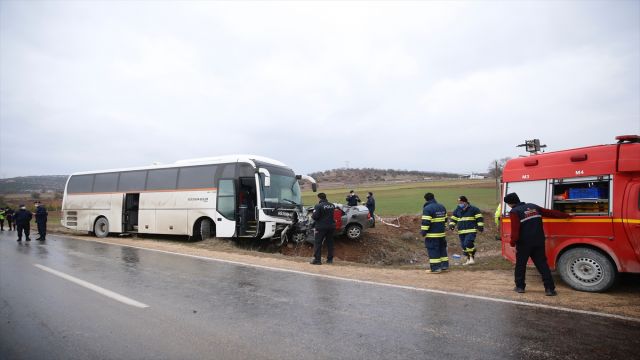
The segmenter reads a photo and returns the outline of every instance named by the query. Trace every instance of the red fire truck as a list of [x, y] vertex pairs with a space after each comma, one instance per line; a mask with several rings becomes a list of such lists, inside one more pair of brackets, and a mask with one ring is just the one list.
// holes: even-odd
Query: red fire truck
[[[634, 135], [616, 136], [617, 144], [595, 146], [531, 155], [510, 160], [505, 164], [502, 181], [502, 199], [506, 193], [516, 192], [522, 201], [534, 203], [547, 208], [563, 211], [575, 215], [570, 219], [544, 219], [544, 230], [547, 237], [546, 253], [550, 267], [557, 270], [564, 282], [579, 291], [603, 292], [614, 284], [617, 274], [621, 272], [640, 273], [640, 136]], [[515, 249], [509, 245], [511, 227], [506, 204], [502, 203], [501, 232], [503, 257], [515, 263]]]

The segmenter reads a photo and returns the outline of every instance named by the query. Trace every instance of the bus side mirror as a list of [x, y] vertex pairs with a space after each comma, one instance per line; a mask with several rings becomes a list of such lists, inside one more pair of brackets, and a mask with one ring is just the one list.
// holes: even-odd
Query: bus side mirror
[[270, 187], [270, 173], [268, 170], [264, 168], [260, 168], [259, 171], [259, 173], [264, 175], [264, 186], [266, 187]]
[[[307, 181], [311, 182], [312, 187], [312, 191], [315, 192], [317, 191], [317, 183], [315, 179], [307, 175], [298, 175], [297, 174], [296, 178], [301, 179], [307, 180]], [[298, 176], [300, 176], [300, 178], [298, 178]]]

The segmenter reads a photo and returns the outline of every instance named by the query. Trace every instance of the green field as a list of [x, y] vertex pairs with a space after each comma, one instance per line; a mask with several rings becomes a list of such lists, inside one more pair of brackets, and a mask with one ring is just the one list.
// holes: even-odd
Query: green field
[[[382, 216], [416, 215], [421, 213], [424, 202], [423, 196], [427, 192], [433, 192], [437, 201], [445, 206], [448, 211], [452, 211], [457, 204], [458, 196], [465, 195], [471, 203], [482, 210], [491, 211], [495, 210], [496, 204], [495, 180], [452, 180], [454, 181], [431, 182], [414, 183], [398, 185], [379, 185], [368, 187], [342, 188], [322, 189], [321, 183], [317, 192], [326, 192], [329, 201], [344, 204], [346, 196], [351, 188], [358, 194], [362, 201], [366, 201], [367, 191], [373, 192], [376, 200], [376, 214]], [[304, 191], [303, 196], [303, 203], [308, 206], [318, 203], [316, 195], [310, 191]]]

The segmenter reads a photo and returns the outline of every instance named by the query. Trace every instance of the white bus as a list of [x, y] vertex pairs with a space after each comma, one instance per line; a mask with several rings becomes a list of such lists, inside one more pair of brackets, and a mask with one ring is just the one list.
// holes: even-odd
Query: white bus
[[196, 240], [215, 237], [280, 238], [284, 242], [289, 237], [304, 233], [308, 230], [300, 219], [305, 219], [298, 179], [311, 181], [313, 191], [317, 191], [314, 178], [304, 175], [297, 175], [283, 163], [264, 157], [249, 155], [230, 155], [220, 157], [178, 161], [169, 165], [157, 165], [133, 168], [73, 173], [66, 182], [62, 207], [61, 224], [70, 229], [89, 232], [98, 237], [105, 237], [110, 233], [123, 233], [187, 235]]

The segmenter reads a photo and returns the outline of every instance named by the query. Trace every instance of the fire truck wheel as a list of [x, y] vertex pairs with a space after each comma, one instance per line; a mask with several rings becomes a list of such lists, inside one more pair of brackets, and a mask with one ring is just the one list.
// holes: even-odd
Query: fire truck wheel
[[348, 238], [352, 240], [356, 240], [360, 238], [362, 234], [362, 228], [357, 224], [350, 224], [346, 226], [345, 232]]
[[109, 232], [109, 223], [107, 219], [103, 217], [99, 217], [96, 221], [94, 225], [94, 233], [96, 237], [101, 238], [108, 236]]
[[614, 284], [616, 277], [616, 270], [609, 258], [596, 250], [588, 248], [573, 248], [562, 254], [558, 261], [557, 269], [561, 276], [562, 280], [576, 290], [590, 292], [602, 292], [607, 290]]

